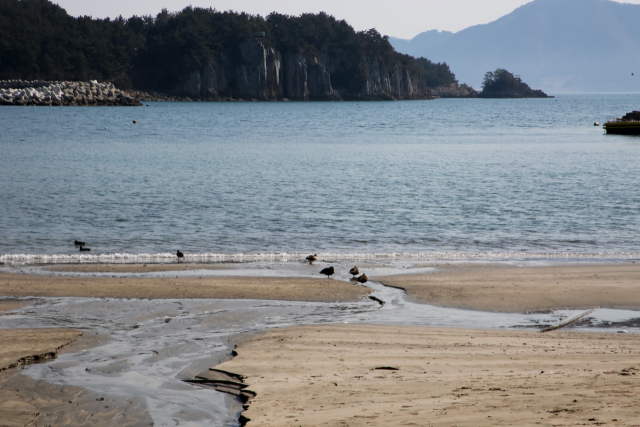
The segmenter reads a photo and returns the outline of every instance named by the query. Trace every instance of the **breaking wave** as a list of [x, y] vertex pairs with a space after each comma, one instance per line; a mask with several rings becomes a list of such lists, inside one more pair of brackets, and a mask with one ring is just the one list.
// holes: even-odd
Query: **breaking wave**
[[[640, 252], [626, 253], [611, 253], [607, 252], [589, 253], [554, 252], [547, 253], [543, 252], [534, 253], [526, 252], [399, 252], [379, 253], [328, 253], [318, 253], [318, 259], [327, 261], [356, 260], [410, 260], [415, 261], [446, 260], [456, 261], [493, 260], [562, 260], [640, 260]], [[12, 254], [0, 255], [0, 262], [13, 265], [18, 264], [54, 264], [77, 263], [165, 263], [175, 261], [176, 255], [172, 253], [113, 253], [92, 255], [86, 254]], [[309, 253], [185, 253], [185, 261], [196, 263], [239, 263], [262, 262], [289, 262], [304, 261]]]

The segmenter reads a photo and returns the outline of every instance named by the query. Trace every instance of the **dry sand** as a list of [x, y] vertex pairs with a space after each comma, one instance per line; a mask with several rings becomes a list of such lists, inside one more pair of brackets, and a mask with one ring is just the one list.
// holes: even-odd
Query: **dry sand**
[[[251, 419], [248, 426], [396, 426], [405, 425], [428, 426], [538, 426], [597, 425], [625, 426], [640, 425], [640, 339], [637, 335], [560, 332], [487, 331], [363, 325], [330, 325], [297, 327], [273, 330], [240, 344], [237, 349], [239, 356], [217, 367], [248, 376], [245, 381], [257, 395], [244, 415]], [[380, 370], [375, 367], [395, 367], [399, 370]]]
[[0, 296], [35, 296], [56, 297], [65, 296], [88, 297], [137, 298], [198, 298], [279, 300], [325, 302], [343, 302], [356, 301], [367, 296], [371, 291], [365, 287], [331, 279], [257, 277], [217, 277], [205, 276], [201, 277], [125, 278], [54, 276], [0, 273]]
[[574, 309], [586, 309], [598, 306], [625, 309], [640, 309], [640, 264], [578, 264], [547, 267], [508, 267], [502, 264], [485, 264], [439, 265], [436, 272], [416, 275], [405, 275], [370, 278], [388, 285], [404, 288], [415, 301], [439, 306], [491, 311], [510, 312], [522, 312], [565, 308]]

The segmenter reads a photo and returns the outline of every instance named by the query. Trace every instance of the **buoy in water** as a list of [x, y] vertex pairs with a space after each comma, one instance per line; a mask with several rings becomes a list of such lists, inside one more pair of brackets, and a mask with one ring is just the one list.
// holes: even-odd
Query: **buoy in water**
[[133, 120], [133, 124], [136, 124], [138, 122], [135, 120]]

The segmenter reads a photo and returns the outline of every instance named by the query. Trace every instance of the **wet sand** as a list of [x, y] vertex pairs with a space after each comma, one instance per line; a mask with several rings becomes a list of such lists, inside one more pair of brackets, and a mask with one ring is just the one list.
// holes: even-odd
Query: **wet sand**
[[8, 382], [13, 383], [20, 375], [19, 370], [11, 369], [25, 364], [53, 358], [60, 349], [74, 342], [82, 335], [82, 331], [71, 329], [0, 329], [0, 426], [24, 426], [33, 422], [37, 417], [39, 412], [29, 399], [15, 390]]
[[260, 277], [215, 277], [207, 276], [197, 277], [125, 278], [54, 276], [0, 273], [0, 296], [18, 297], [31, 296], [60, 297], [64, 296], [85, 297], [134, 298], [162, 299], [173, 298], [253, 299], [324, 302], [347, 302], [360, 300], [372, 292], [368, 288], [341, 281], [329, 279]]
[[180, 263], [175, 263], [171, 264], [79, 264], [59, 265], [47, 267], [44, 270], [58, 272], [95, 273], [142, 273], [161, 272], [199, 270], [228, 270], [236, 268], [227, 264], [223, 265], [200, 264]]
[[26, 300], [0, 300], [0, 314], [3, 313], [20, 309], [20, 308], [25, 307], [31, 305], [34, 301]]
[[[640, 341], [636, 335], [557, 332], [488, 331], [364, 325], [328, 325], [295, 327], [269, 331], [238, 345], [238, 357], [217, 367], [247, 376], [245, 382], [257, 395], [244, 415], [251, 419], [248, 426], [381, 426], [385, 425], [452, 426], [524, 426], [597, 425], [627, 426], [640, 424], [640, 407], [636, 404], [640, 396]], [[377, 367], [393, 367], [399, 370], [375, 369]]]
[[42, 360], [54, 357], [58, 350], [76, 341], [82, 334], [80, 330], [70, 329], [49, 328], [45, 329], [0, 329], [0, 367], [0, 372], [26, 363], [30, 363], [37, 360]]
[[640, 264], [580, 264], [525, 268], [496, 263], [491, 264], [463, 264], [455, 265], [437, 264], [435, 272], [416, 275], [403, 275], [371, 278], [384, 284], [403, 288], [417, 302], [440, 306], [489, 311], [510, 312], [542, 311], [560, 309], [587, 309], [599, 306], [622, 309], [640, 309]]

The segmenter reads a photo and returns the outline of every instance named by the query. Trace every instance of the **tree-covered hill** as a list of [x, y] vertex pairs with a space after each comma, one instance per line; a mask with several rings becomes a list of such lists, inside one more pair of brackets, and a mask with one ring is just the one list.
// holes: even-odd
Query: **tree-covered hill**
[[485, 98], [546, 98], [549, 96], [541, 90], [533, 90], [517, 76], [504, 69], [499, 68], [494, 71], [485, 73], [484, 80], [482, 85], [483, 91], [477, 96]]
[[[310, 86], [326, 84], [320, 81], [330, 75], [330, 89], [322, 88], [315, 91], [333, 96], [359, 94], [365, 98], [383, 92], [394, 98], [424, 97], [429, 92], [426, 88], [456, 82], [455, 77], [446, 64], [435, 64], [424, 58], [417, 59], [396, 52], [387, 39], [374, 29], [357, 33], [348, 23], [323, 13], [292, 16], [273, 13], [266, 17], [228, 11], [188, 7], [177, 13], [170, 13], [165, 9], [155, 17], [150, 16], [110, 19], [69, 16], [65, 10], [47, 0], [0, 0], [0, 79], [45, 80], [94, 80], [112, 82], [119, 87], [164, 92], [192, 89], [194, 78], [202, 88], [207, 78], [211, 80], [209, 93], [232, 97], [245, 90], [243, 84], [251, 86], [252, 72], [264, 73], [266, 79], [275, 78], [274, 86], [281, 85], [280, 96], [287, 96], [286, 85], [291, 68], [301, 63]], [[274, 77], [254, 63], [255, 49], [262, 49], [276, 69]], [[242, 77], [246, 82], [234, 82]], [[312, 95], [314, 88], [306, 90]]]

